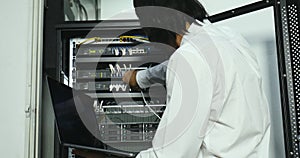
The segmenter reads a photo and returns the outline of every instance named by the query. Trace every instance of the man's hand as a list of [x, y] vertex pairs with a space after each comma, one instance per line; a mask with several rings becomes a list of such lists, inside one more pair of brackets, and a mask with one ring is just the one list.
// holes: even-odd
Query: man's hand
[[132, 71], [128, 71], [124, 74], [123, 78], [123, 82], [127, 83], [131, 88], [136, 89], [140, 89], [137, 83], [136, 78], [137, 71], [131, 70]]

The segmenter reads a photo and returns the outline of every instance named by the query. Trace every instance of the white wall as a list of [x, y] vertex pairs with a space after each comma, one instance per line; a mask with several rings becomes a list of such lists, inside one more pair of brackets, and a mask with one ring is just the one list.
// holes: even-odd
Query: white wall
[[137, 17], [135, 14], [133, 4], [133, 0], [101, 0], [101, 19], [110, 19], [108, 20], [117, 19], [137, 19]]
[[232, 9], [246, 5], [256, 2], [261, 1], [259, 0], [220, 0], [199, 0], [206, 9], [209, 14], [211, 15], [226, 11]]
[[[99, 17], [101, 20], [105, 20], [110, 19], [108, 20], [133, 19], [137, 19], [137, 17], [135, 14], [133, 4], [133, 0], [98, 0], [100, 12], [100, 17]], [[95, 1], [93, 0], [84, 0], [86, 1], [81, 1], [81, 2], [86, 9], [88, 14], [89, 20], [95, 20], [95, 7], [94, 9]], [[75, 16], [75, 21], [79, 21], [78, 11], [77, 10], [74, 4], [71, 8]], [[68, 22], [70, 20], [66, 17], [65, 17]]]
[[1, 38], [0, 47], [0, 75], [1, 73], [0, 82], [0, 96], [1, 100], [0, 105], [1, 108], [0, 113], [0, 123], [1, 127], [0, 134], [0, 149], [1, 157], [12, 158], [23, 158], [25, 154], [25, 111], [26, 91], [27, 65], [28, 54], [29, 54], [31, 27], [31, 20], [32, 0], [10, 0], [8, 1], [2, 1], [2, 6], [0, 12], [0, 18], [1, 22], [0, 31]]

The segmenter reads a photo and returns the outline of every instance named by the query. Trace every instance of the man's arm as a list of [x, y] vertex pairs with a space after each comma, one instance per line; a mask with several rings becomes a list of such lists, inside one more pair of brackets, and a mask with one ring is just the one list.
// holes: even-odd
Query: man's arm
[[129, 71], [124, 74], [123, 80], [124, 82], [129, 84], [132, 88], [142, 88], [142, 89], [150, 87], [152, 84], [159, 83], [165, 85], [166, 83], [166, 74], [168, 62], [168, 60], [160, 64], [145, 70], [137, 71]]
[[166, 74], [167, 70], [168, 60], [160, 64], [145, 70], [139, 71], [137, 73], [136, 78], [137, 84], [138, 84], [140, 88], [147, 88], [156, 83], [159, 83], [165, 85], [166, 83]]

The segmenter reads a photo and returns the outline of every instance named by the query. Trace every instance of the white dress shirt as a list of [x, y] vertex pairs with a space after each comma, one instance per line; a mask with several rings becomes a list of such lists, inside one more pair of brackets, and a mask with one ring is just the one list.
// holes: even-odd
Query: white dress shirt
[[212, 158], [216, 157], [229, 158], [269, 158], [270, 122], [268, 104], [262, 89], [262, 81], [259, 68], [254, 54], [250, 49], [246, 41], [239, 35], [228, 29], [218, 28], [209, 23], [205, 24], [198, 22], [203, 26], [193, 23], [188, 30], [188, 32], [183, 38], [181, 45], [171, 57], [168, 64], [166, 77], [167, 97], [167, 107], [158, 128], [155, 136], [152, 142], [153, 147], [138, 154], [136, 158]]

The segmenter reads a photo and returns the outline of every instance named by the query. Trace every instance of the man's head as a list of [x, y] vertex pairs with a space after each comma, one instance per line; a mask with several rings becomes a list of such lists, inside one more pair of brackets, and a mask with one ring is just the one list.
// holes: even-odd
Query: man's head
[[[201, 21], [207, 17], [208, 15], [208, 14], [202, 4], [197, 0], [134, 0], [134, 6], [135, 8], [140, 7], [153, 6], [170, 8], [186, 14], [187, 15], [195, 19], [197, 19]], [[139, 18], [141, 18], [143, 17], [140, 17], [138, 14]], [[192, 22], [193, 21], [189, 22], [192, 23]]]
[[174, 47], [178, 47], [178, 44], [176, 44], [176, 35], [184, 35], [187, 31], [187, 24], [193, 23], [197, 19], [201, 21], [207, 17], [207, 13], [204, 8], [198, 0], [134, 0], [134, 6], [136, 10], [136, 13], [140, 20], [142, 26], [149, 37], [150, 41], [168, 44]]

